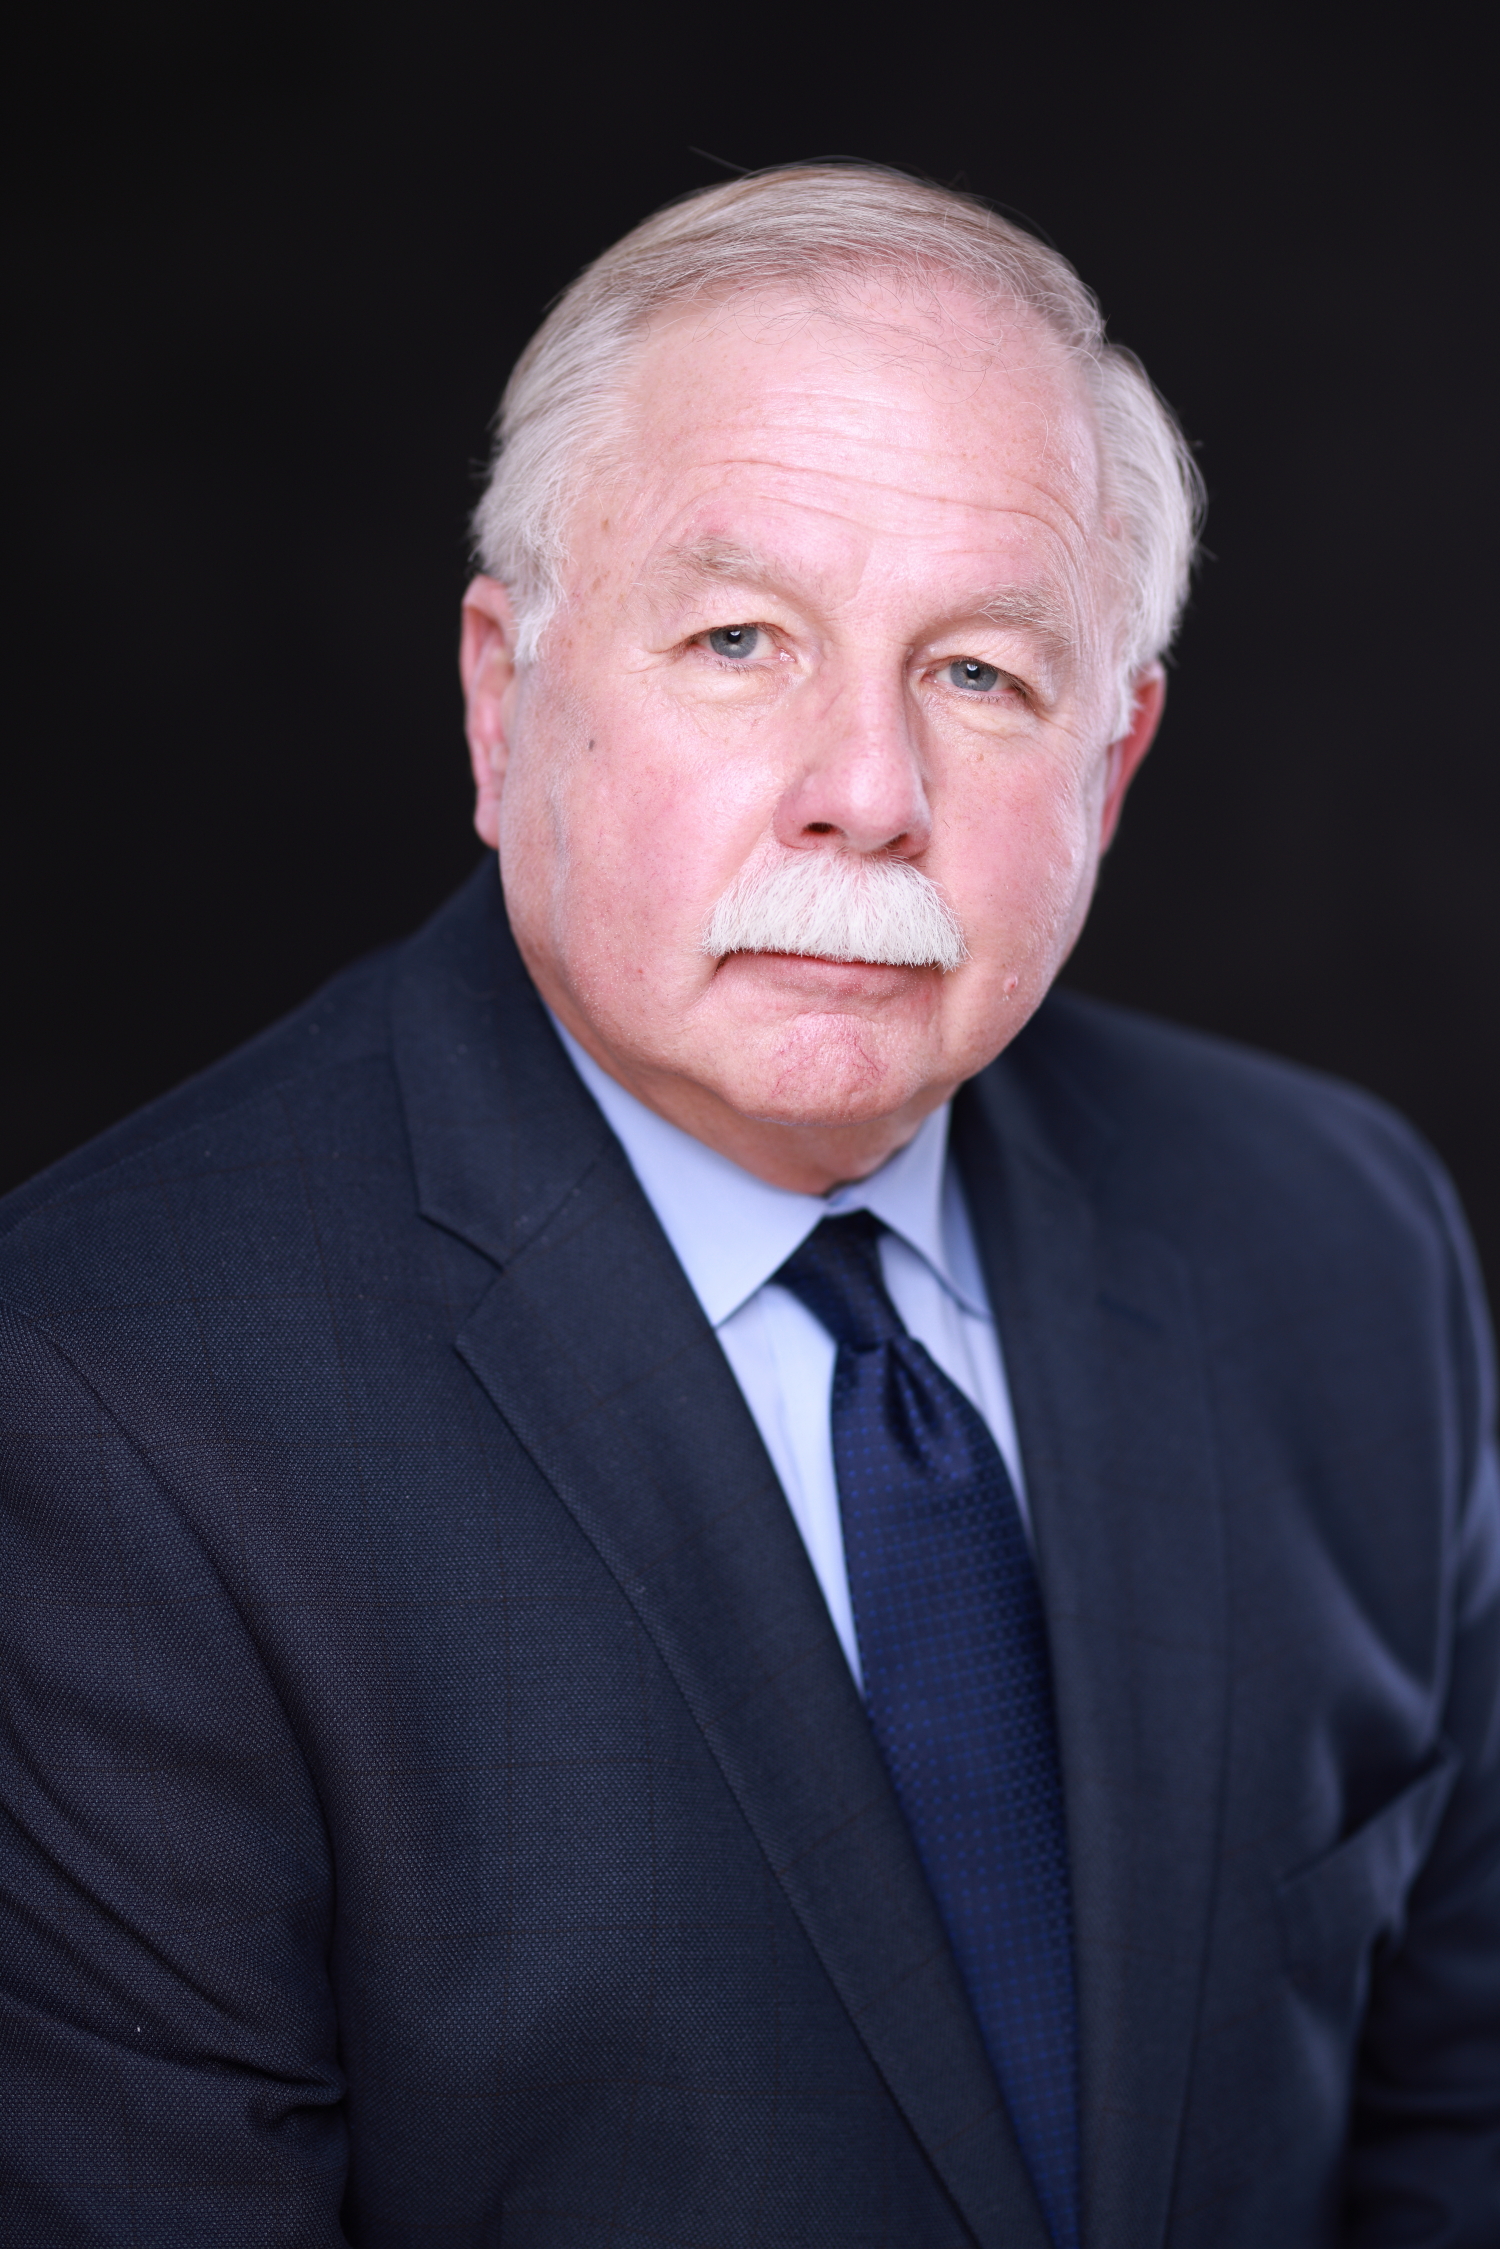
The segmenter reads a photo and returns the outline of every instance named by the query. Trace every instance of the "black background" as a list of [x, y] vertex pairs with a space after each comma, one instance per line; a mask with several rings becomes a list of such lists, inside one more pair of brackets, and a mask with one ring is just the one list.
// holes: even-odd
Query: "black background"
[[475, 861], [453, 660], [467, 514], [503, 374], [549, 299], [591, 255], [665, 198], [743, 167], [835, 152], [871, 157], [980, 190], [1036, 222], [1072, 257], [1187, 424], [1212, 491], [1209, 543], [1159, 745], [1140, 782], [1070, 978], [1085, 987], [1347, 1074], [1403, 1107], [1456, 1171], [1494, 1281], [1500, 1274], [1500, 1074], [1496, 1067], [1500, 811], [1491, 720], [1492, 341], [1480, 175], [1482, 63], [1436, 21], [1215, 11], [1054, 15], [1020, 26], [1000, 14], [610, 17], [484, 9], [391, 13], [264, 7], [58, 18], [15, 79], [8, 136], [22, 163], [9, 303], [18, 321], [11, 736], [1, 870], [8, 990], [0, 1185], [11, 1184], [274, 1018], [345, 961], [415, 925]]

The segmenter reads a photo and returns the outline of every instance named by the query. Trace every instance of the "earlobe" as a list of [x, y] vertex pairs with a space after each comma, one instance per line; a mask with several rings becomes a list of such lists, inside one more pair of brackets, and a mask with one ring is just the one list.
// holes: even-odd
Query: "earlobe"
[[476, 793], [474, 822], [481, 839], [491, 848], [498, 848], [499, 816], [516, 679], [514, 614], [508, 590], [495, 579], [480, 575], [469, 586], [463, 602], [460, 654], [460, 668], [466, 703], [466, 729]]
[[1160, 724], [1165, 702], [1166, 682], [1162, 666], [1158, 662], [1141, 671], [1134, 683], [1130, 723], [1127, 731], [1108, 746], [1104, 802], [1101, 816], [1100, 849], [1107, 850], [1114, 838], [1126, 794], [1149, 749]]

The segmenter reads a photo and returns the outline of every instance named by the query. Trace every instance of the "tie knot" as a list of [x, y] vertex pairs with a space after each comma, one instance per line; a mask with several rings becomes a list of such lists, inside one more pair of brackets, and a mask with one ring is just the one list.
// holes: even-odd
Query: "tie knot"
[[773, 1276], [774, 1281], [794, 1294], [827, 1330], [839, 1346], [867, 1352], [907, 1332], [884, 1285], [879, 1253], [882, 1223], [869, 1211], [861, 1211], [823, 1220]]

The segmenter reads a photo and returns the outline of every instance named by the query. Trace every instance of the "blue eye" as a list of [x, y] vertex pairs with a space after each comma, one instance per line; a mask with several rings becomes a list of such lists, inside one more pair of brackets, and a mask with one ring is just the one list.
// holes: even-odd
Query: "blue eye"
[[735, 659], [745, 658], [754, 653], [761, 636], [760, 628], [754, 625], [736, 625], [713, 630], [707, 635], [710, 648], [719, 656]]
[[1000, 675], [996, 667], [973, 660], [961, 659], [953, 662], [947, 667], [949, 679], [957, 687], [976, 692], [991, 692], [998, 684]]

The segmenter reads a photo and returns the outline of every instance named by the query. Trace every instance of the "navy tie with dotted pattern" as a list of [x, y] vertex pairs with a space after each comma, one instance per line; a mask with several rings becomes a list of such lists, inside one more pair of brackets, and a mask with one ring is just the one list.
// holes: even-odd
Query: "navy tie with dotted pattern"
[[1056, 2249], [1078, 2249], [1077, 2036], [1065, 1830], [1046, 1638], [1037, 1579], [1013, 1486], [998, 1447], [978, 1411], [905, 1328], [884, 1286], [879, 1257], [881, 1222], [865, 1211], [823, 1221], [776, 1274], [837, 1342], [830, 1417], [847, 1569], [869, 1717], [951, 1941]]

